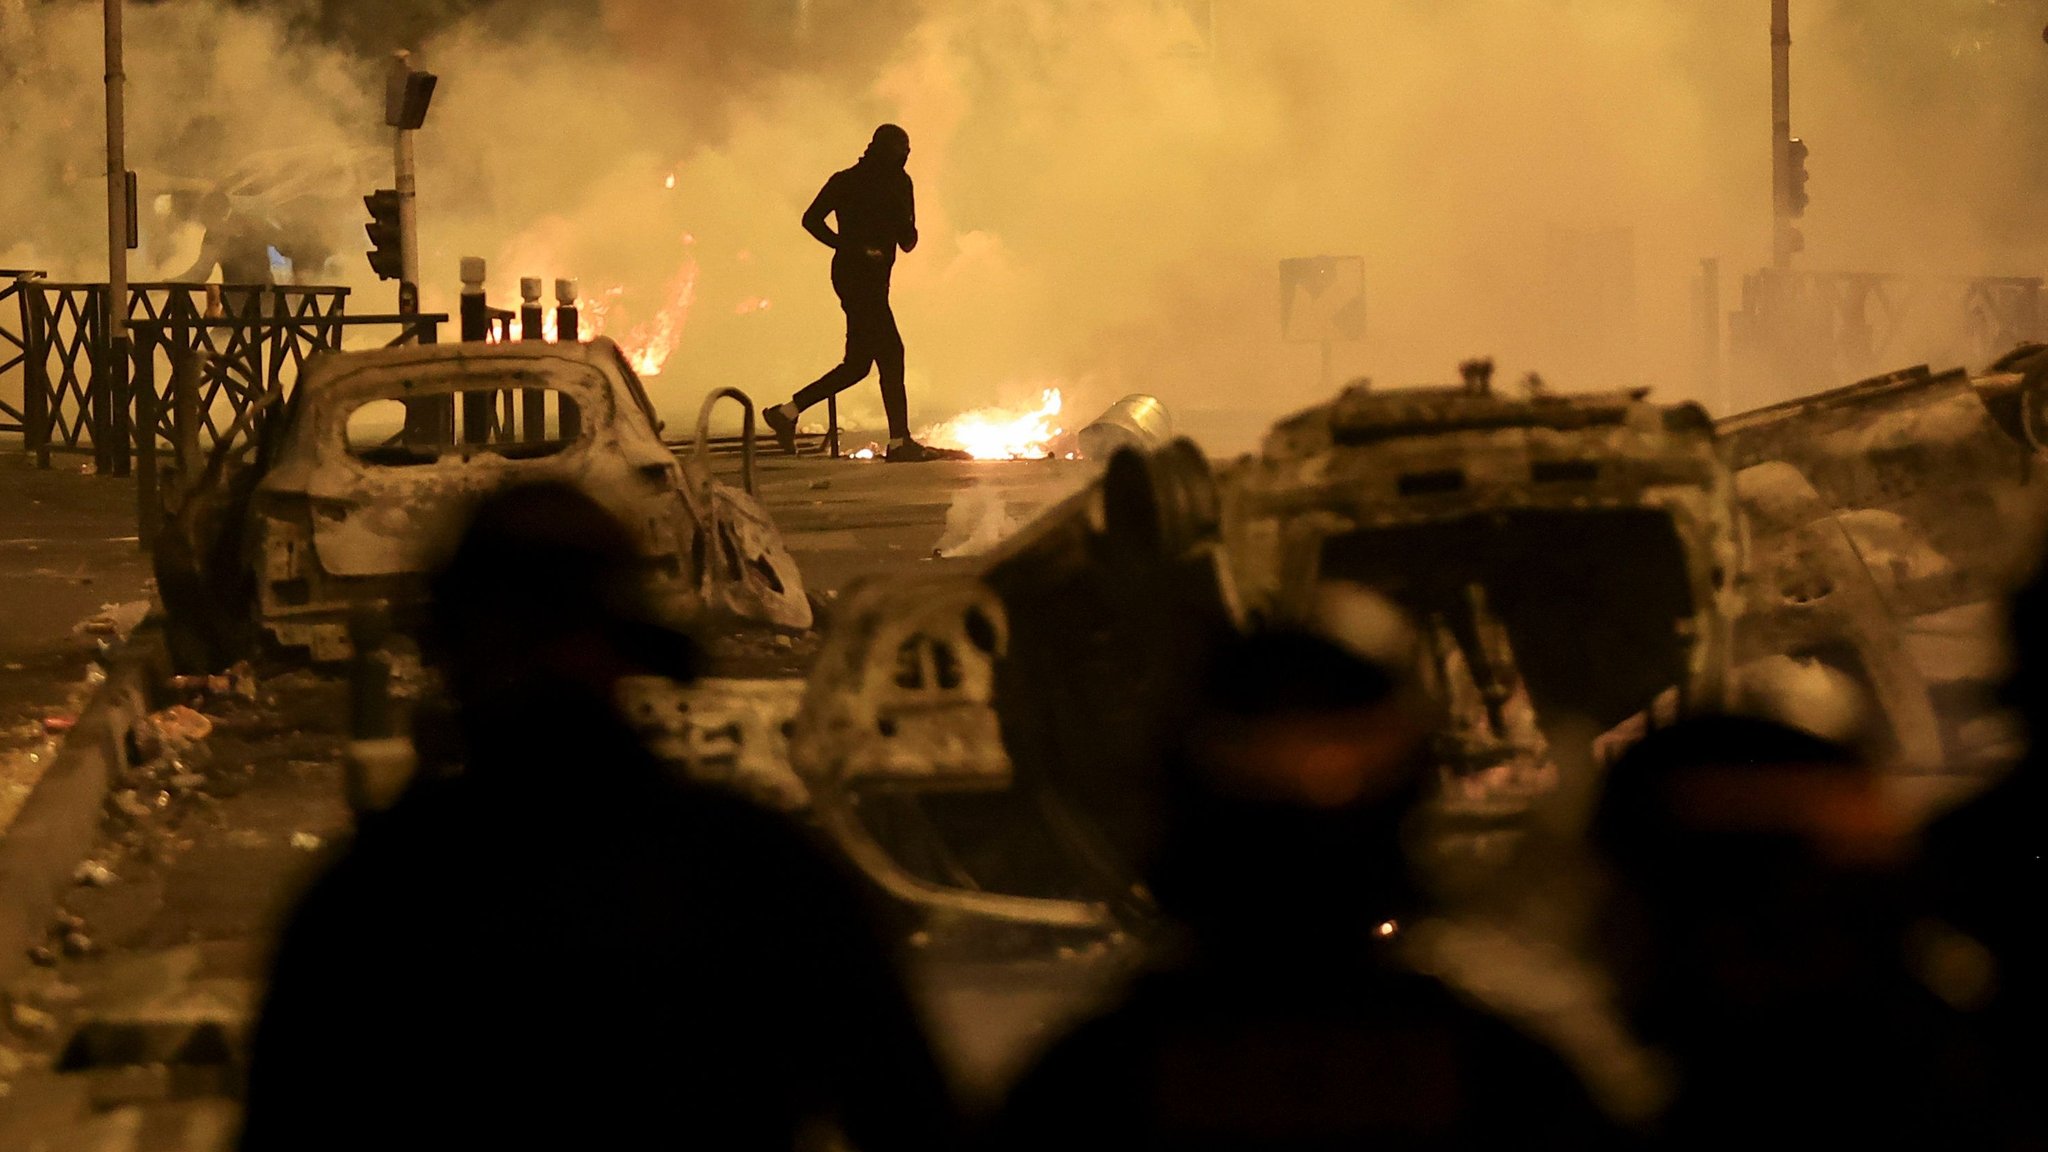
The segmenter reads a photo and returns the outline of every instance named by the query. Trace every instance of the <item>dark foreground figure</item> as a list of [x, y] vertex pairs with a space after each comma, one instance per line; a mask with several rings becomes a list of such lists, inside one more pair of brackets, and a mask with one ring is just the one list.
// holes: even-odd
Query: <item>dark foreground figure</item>
[[929, 1149], [950, 1143], [950, 1103], [922, 1033], [854, 885], [791, 824], [738, 798], [681, 783], [649, 756], [615, 712], [611, 693], [623, 673], [684, 673], [693, 653], [685, 639], [645, 623], [633, 589], [626, 530], [580, 492], [551, 486], [512, 491], [487, 502], [436, 586], [435, 640], [461, 711], [468, 766], [454, 778], [419, 782], [390, 812], [365, 818], [349, 852], [307, 895], [286, 929], [254, 1045], [245, 1150], [690, 1147], [787, 1150], [813, 1129], [837, 1128], [864, 1150]]
[[1423, 795], [1422, 727], [1395, 702], [1390, 676], [1322, 638], [1276, 632], [1225, 645], [1209, 675], [1185, 748], [1169, 771], [1174, 797], [1153, 882], [1158, 901], [1185, 929], [1185, 948], [1138, 983], [1123, 1004], [1062, 1040], [1017, 1087], [993, 1134], [1001, 1149], [1268, 1149], [1602, 1148], [1615, 1142], [1608, 1123], [1555, 1054], [1400, 962], [1402, 925], [1423, 909], [1403, 853], [1403, 827]]
[[1654, 733], [1629, 750], [1611, 771], [1595, 822], [1596, 838], [1624, 882], [1612, 936], [1624, 998], [1639, 1035], [1674, 1059], [1679, 1093], [1662, 1120], [1658, 1146], [1689, 1149], [1756, 1147], [1996, 1148], [2010, 1128], [1987, 1088], [1984, 1055], [1963, 1018], [1936, 994], [1915, 958], [1916, 920], [1907, 882], [1911, 848], [1903, 823], [1890, 811], [1876, 775], [1856, 750], [1769, 720], [1704, 715]]
[[[910, 439], [904, 381], [905, 350], [888, 297], [897, 250], [908, 253], [917, 246], [913, 184], [905, 168], [911, 150], [907, 133], [895, 124], [878, 126], [866, 151], [855, 165], [832, 175], [803, 216], [803, 228], [833, 251], [830, 280], [846, 315], [847, 334], [843, 361], [785, 403], [762, 413], [784, 452], [794, 454], [796, 421], [802, 412], [863, 381], [872, 369], [877, 371], [890, 435], [885, 457], [892, 462], [963, 458], [961, 453], [927, 448]], [[837, 232], [826, 220], [836, 219]]]
[[2029, 750], [2007, 778], [1937, 822], [1927, 831], [1923, 872], [1936, 914], [1978, 950], [1958, 999], [1984, 1033], [1999, 1108], [2028, 1147], [2048, 1148], [2048, 943], [2048, 785], [2048, 567], [2042, 567], [2018, 593], [2011, 603], [2013, 670], [2003, 695], [2024, 726]]

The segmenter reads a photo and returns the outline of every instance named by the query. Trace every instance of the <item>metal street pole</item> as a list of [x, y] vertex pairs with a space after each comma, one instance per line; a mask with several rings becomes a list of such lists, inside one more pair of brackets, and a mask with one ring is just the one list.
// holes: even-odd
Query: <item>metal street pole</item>
[[1790, 202], [1790, 53], [1789, 0], [1773, 0], [1771, 37], [1772, 51], [1772, 171], [1774, 268], [1789, 269], [1795, 249], [1792, 206]]
[[[397, 193], [401, 270], [399, 286], [399, 312], [404, 315], [416, 315], [419, 307], [418, 285], [420, 281], [416, 202], [415, 163], [413, 130], [400, 124], [396, 129], [394, 156], [394, 186]], [[392, 84], [402, 99], [409, 67], [409, 52], [399, 51], [394, 54]]]
[[120, 393], [118, 382], [126, 379], [129, 345], [127, 322], [129, 214], [125, 143], [125, 77], [123, 59], [123, 28], [124, 0], [104, 0], [105, 111], [106, 115], [108, 277], [103, 323], [109, 351], [104, 402], [110, 402]]

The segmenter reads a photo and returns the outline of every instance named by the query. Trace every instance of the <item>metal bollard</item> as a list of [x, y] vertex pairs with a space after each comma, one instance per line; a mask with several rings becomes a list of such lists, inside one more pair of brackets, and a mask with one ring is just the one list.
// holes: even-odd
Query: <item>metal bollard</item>
[[[520, 313], [522, 342], [539, 342], [545, 340], [543, 307], [541, 303], [542, 281], [537, 277], [523, 277], [520, 282], [521, 304]], [[519, 440], [534, 443], [545, 439], [545, 409], [547, 393], [545, 389], [520, 389], [519, 422]]]
[[[479, 343], [488, 340], [492, 327], [492, 319], [485, 292], [486, 264], [481, 257], [463, 257], [460, 266], [462, 286], [460, 309], [463, 343]], [[461, 443], [480, 444], [489, 442], [494, 413], [492, 393], [484, 391], [461, 392]]]
[[[580, 341], [580, 314], [578, 306], [578, 282], [574, 279], [556, 279], [554, 288], [557, 305], [557, 341], [574, 343]], [[573, 401], [565, 395], [558, 395], [558, 438], [565, 441], [574, 439], [580, 435], [581, 427], [580, 412]]]

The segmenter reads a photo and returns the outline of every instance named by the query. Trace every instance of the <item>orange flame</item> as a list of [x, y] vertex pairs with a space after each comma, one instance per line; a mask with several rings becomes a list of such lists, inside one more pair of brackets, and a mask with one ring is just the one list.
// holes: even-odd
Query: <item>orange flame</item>
[[1057, 421], [1063, 405], [1059, 389], [1045, 389], [1035, 409], [1018, 409], [995, 406], [968, 411], [924, 430], [917, 439], [931, 446], [964, 450], [975, 459], [993, 460], [1014, 459], [1042, 459], [1051, 455], [1052, 444], [1063, 432]]
[[683, 328], [694, 300], [698, 266], [695, 259], [687, 259], [667, 287], [665, 302], [651, 321], [636, 325], [620, 343], [635, 372], [643, 377], [659, 374], [679, 343]]

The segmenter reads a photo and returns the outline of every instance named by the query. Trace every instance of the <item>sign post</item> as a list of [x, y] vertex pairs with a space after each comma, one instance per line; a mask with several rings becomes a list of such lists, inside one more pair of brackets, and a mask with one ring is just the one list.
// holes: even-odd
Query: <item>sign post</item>
[[1321, 344], [1320, 388], [1327, 392], [1332, 386], [1334, 342], [1363, 340], [1366, 328], [1366, 301], [1363, 257], [1356, 256], [1320, 256], [1280, 260], [1281, 317], [1284, 340], [1297, 343]]

